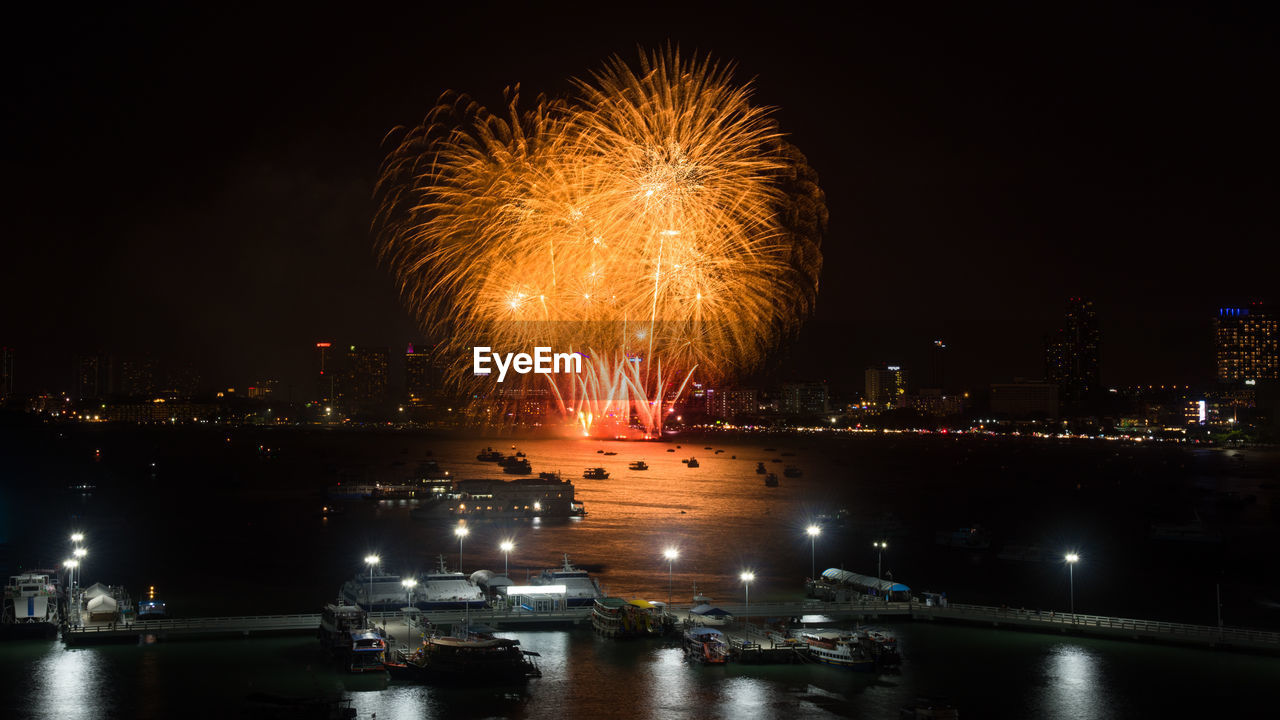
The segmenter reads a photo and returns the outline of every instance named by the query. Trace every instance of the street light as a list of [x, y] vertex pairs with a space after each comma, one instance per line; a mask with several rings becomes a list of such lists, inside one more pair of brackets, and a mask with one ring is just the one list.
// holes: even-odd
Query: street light
[[1074, 589], [1073, 574], [1074, 564], [1079, 561], [1079, 556], [1075, 553], [1069, 553], [1065, 556], [1065, 560], [1068, 565], [1069, 571], [1070, 612], [1074, 617]]
[[500, 543], [500, 548], [504, 554], [504, 576], [509, 577], [509, 554], [514, 548], [514, 542], [507, 540]]
[[72, 552], [77, 561], [75, 575], [76, 582], [82, 579], [82, 571], [78, 568], [83, 563], [83, 559], [87, 554], [87, 548], [79, 547]]
[[458, 537], [459, 545], [459, 559], [458, 568], [459, 572], [463, 572], [463, 540], [469, 533], [468, 528], [460, 524], [454, 531], [455, 535]]
[[[877, 563], [877, 579], [883, 582], [882, 567], [882, 555], [888, 546], [886, 541], [873, 542], [873, 547], [877, 549], [878, 558]], [[886, 602], [888, 602], [886, 594]]]
[[754, 573], [750, 571], [741, 572], [740, 578], [744, 584], [745, 602], [746, 610], [745, 614], [747, 617], [749, 623], [749, 583], [755, 579]]
[[79, 532], [71, 534], [70, 538], [72, 542], [78, 544], [83, 542], [84, 538], [84, 534]]
[[816, 538], [821, 532], [821, 527], [817, 525], [809, 525], [806, 530], [811, 540], [811, 580], [816, 580]]
[[367, 593], [368, 606], [366, 609], [367, 612], [373, 612], [373, 581], [374, 569], [380, 562], [380, 556], [376, 554], [371, 554], [364, 557], [364, 562], [369, 565], [370, 578]]
[[668, 561], [669, 572], [668, 612], [670, 607], [672, 599], [672, 584], [673, 562], [680, 555], [677, 549], [673, 547], [668, 547], [663, 554]]
[[[71, 579], [74, 576], [75, 570], [78, 565], [78, 561], [74, 559], [69, 559], [64, 562], [64, 566], [68, 571], [68, 579], [69, 585], [74, 583]], [[75, 611], [75, 616], [72, 623], [78, 626], [80, 618], [79, 609], [75, 602], [75, 596], [73, 587], [70, 592], [70, 603]]]
[[412, 598], [414, 589], [417, 584], [416, 578], [406, 578], [402, 580], [402, 586], [407, 590], [407, 599], [408, 603], [407, 607], [412, 607], [413, 603]]

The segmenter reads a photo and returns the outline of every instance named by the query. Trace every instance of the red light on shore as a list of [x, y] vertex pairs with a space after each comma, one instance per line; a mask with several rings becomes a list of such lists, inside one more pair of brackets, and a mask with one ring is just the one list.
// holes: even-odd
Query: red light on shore
[[331, 344], [330, 342], [319, 342], [315, 344], [317, 348], [328, 348], [332, 345]]

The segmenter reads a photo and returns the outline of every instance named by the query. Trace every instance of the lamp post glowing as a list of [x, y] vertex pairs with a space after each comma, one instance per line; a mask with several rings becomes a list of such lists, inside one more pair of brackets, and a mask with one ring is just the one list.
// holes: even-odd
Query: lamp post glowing
[[1074, 617], [1074, 589], [1073, 574], [1074, 564], [1080, 559], [1077, 553], [1069, 553], [1065, 556], [1065, 560], [1068, 565], [1069, 571], [1070, 612]]
[[[69, 559], [64, 562], [64, 566], [68, 571], [68, 582], [70, 585], [73, 581], [71, 579], [74, 575], [76, 567], [78, 566], [78, 561], [74, 559]], [[75, 598], [74, 591], [72, 591], [70, 600], [74, 613], [73, 624], [79, 625], [80, 619], [79, 607], [75, 602]]]
[[749, 583], [755, 579], [754, 572], [747, 571], [740, 574], [740, 578], [744, 584], [745, 605], [746, 609], [745, 615], [747, 616], [749, 623]]
[[514, 548], [514, 542], [507, 540], [500, 543], [500, 548], [504, 554], [504, 576], [509, 577], [509, 554]]
[[816, 538], [821, 532], [821, 527], [817, 525], [809, 525], [806, 530], [811, 540], [811, 580], [816, 581]]
[[87, 549], [83, 547], [78, 547], [72, 552], [77, 562], [74, 573], [75, 577], [75, 581], [78, 586], [82, 577], [82, 571], [80, 568], [87, 553]]
[[417, 583], [416, 579], [412, 578], [406, 578], [402, 580], [402, 586], [406, 589], [407, 595], [407, 607], [413, 607], [413, 602], [412, 598], [414, 589]]
[[678, 550], [674, 548], [667, 548], [662, 555], [668, 560], [669, 572], [668, 605], [668, 611], [672, 600], [673, 561], [679, 556]]
[[[882, 557], [883, 553], [887, 548], [887, 541], [878, 541], [873, 543], [873, 547], [877, 549], [878, 558], [877, 563], [877, 579], [883, 582], [882, 565]], [[888, 602], [888, 597], [886, 593], [885, 597], [885, 601]]]
[[374, 569], [380, 562], [380, 556], [376, 554], [369, 554], [364, 559], [365, 563], [369, 565], [369, 583], [367, 593], [368, 606], [366, 609], [367, 612], [373, 612], [373, 585]]
[[458, 568], [459, 572], [463, 572], [463, 540], [469, 533], [468, 528], [462, 525], [459, 525], [454, 532], [458, 538], [459, 546], [459, 557]]

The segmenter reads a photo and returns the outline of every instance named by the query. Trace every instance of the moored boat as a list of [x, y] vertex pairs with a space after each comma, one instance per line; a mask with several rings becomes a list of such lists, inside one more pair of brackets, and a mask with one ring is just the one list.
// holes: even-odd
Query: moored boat
[[524, 682], [530, 678], [541, 677], [541, 672], [530, 658], [539, 656], [537, 652], [523, 651], [518, 640], [496, 637], [489, 632], [464, 631], [455, 636], [429, 637], [413, 653], [401, 654], [400, 662], [388, 667], [396, 677], [450, 685], [473, 684], [508, 684]]
[[621, 639], [643, 637], [654, 637], [666, 634], [673, 627], [672, 618], [665, 613], [665, 606], [640, 599], [627, 600], [615, 597], [605, 597], [595, 599], [592, 612], [592, 625], [595, 632], [605, 637]]
[[606, 596], [596, 579], [592, 578], [587, 571], [571, 566], [567, 552], [564, 556], [564, 563], [561, 568], [545, 570], [531, 581], [533, 585], [563, 585], [565, 589], [565, 602], [568, 607], [591, 607], [597, 599]]
[[645, 461], [641, 460], [637, 460], [630, 463], [628, 468], [632, 470], [637, 470], [641, 471], [649, 469], [649, 467]]
[[862, 672], [873, 672], [876, 668], [875, 660], [863, 647], [859, 638], [848, 633], [834, 630], [805, 630], [797, 633], [797, 637], [807, 645], [811, 656], [820, 662], [841, 667], [845, 667]]
[[726, 664], [729, 659], [729, 647], [723, 632], [715, 628], [703, 627], [696, 627], [684, 632], [684, 647], [688, 659], [705, 664]]
[[4, 635], [30, 636], [55, 634], [61, 619], [61, 595], [55, 571], [34, 571], [10, 577], [5, 587], [3, 615], [0, 619], [0, 632]]
[[382, 671], [385, 660], [386, 640], [369, 622], [367, 612], [359, 606], [345, 604], [340, 600], [336, 603], [327, 604], [322, 611], [318, 636], [323, 647], [337, 657], [349, 672]]
[[768, 473], [765, 478], [764, 483], [766, 487], [779, 487], [779, 480], [776, 474], [772, 473]]
[[603, 467], [597, 467], [593, 468], [588, 468], [583, 471], [583, 479], [608, 479], [610, 475]]

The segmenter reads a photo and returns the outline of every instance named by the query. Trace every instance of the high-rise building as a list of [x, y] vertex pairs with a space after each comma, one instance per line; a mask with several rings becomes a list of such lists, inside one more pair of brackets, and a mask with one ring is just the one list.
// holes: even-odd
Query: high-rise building
[[407, 347], [405, 355], [406, 399], [410, 406], [420, 406], [428, 404], [438, 391], [440, 381], [432, 355], [424, 349], [416, 349], [411, 342]]
[[1280, 318], [1258, 303], [1245, 308], [1220, 308], [1215, 323], [1215, 337], [1217, 368], [1217, 381], [1224, 383], [1238, 383], [1261, 380], [1272, 380], [1280, 378], [1280, 356], [1277, 351], [1280, 340]]
[[907, 381], [906, 372], [899, 365], [886, 365], [869, 368], [865, 371], [865, 398], [874, 407], [878, 409], [888, 409], [896, 407], [900, 398], [906, 395], [907, 388]]
[[782, 412], [787, 415], [802, 416], [825, 414], [828, 410], [828, 389], [825, 383], [794, 383], [782, 385]]
[[15, 350], [12, 348], [0, 346], [0, 404], [3, 404], [14, 392], [14, 378]]
[[360, 347], [352, 345], [348, 350], [346, 379], [341, 390], [341, 397], [352, 408], [369, 408], [387, 401], [389, 353], [388, 348]]
[[1091, 301], [1078, 297], [1069, 298], [1062, 327], [1045, 341], [1045, 379], [1060, 386], [1060, 401], [1075, 404], [1095, 399], [1101, 388], [1099, 358], [1100, 333], [1097, 318]]
[[1032, 418], [1036, 419], [1055, 418], [1059, 415], [1059, 399], [1060, 385], [1052, 382], [1029, 382], [1016, 378], [1013, 383], [992, 384], [990, 402], [993, 413], [1013, 418]]
[[332, 343], [327, 341], [320, 341], [315, 344], [318, 358], [318, 371], [316, 377], [316, 384], [315, 399], [322, 403], [331, 403], [336, 396], [338, 389], [337, 374], [330, 361], [330, 350]]
[[114, 389], [112, 366], [110, 357], [104, 353], [91, 353], [78, 356], [76, 363], [76, 399], [81, 400], [91, 400], [104, 399], [113, 393]]
[[195, 366], [188, 363], [183, 363], [169, 369], [164, 386], [160, 390], [159, 394], [174, 398], [190, 399], [196, 396], [200, 388], [201, 377]]
[[274, 393], [278, 385], [278, 381], [274, 379], [263, 379], [258, 381], [253, 385], [248, 387], [247, 390], [248, 397], [252, 399], [269, 399]]
[[156, 372], [156, 364], [151, 358], [129, 358], [121, 361], [121, 390], [124, 395], [137, 398], [148, 397], [154, 397], [157, 391]]
[[940, 389], [945, 388], [945, 362], [947, 346], [943, 340], [939, 339], [933, 341], [931, 352], [932, 375], [930, 387]]
[[754, 389], [744, 388], [718, 389], [711, 397], [711, 407], [710, 414], [715, 417], [731, 421], [740, 417], [754, 415], [759, 412], [758, 391]]

